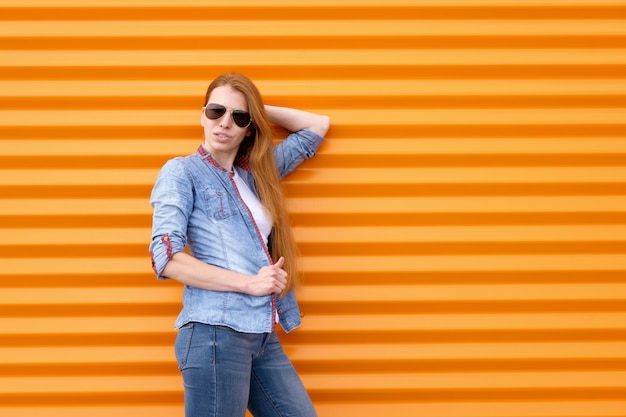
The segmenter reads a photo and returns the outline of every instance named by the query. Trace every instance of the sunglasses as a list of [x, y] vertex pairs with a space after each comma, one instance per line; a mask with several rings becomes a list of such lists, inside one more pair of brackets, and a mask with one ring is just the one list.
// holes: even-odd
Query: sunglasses
[[[209, 103], [204, 107], [205, 111], [205, 114], [208, 119], [215, 120], [219, 119], [226, 113], [227, 109], [225, 106], [218, 104], [213, 103]], [[241, 110], [232, 110], [230, 113], [233, 120], [235, 124], [241, 128], [245, 128], [249, 126], [252, 122], [250, 114], [248, 112]]]

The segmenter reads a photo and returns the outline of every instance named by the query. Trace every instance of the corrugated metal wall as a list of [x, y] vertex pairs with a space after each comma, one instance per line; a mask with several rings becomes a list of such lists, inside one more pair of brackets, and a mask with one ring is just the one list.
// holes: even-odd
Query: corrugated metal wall
[[295, 231], [303, 253], [306, 284], [300, 294], [305, 323], [298, 331], [282, 338], [322, 416], [492, 416], [505, 417], [626, 416], [626, 1], [492, 0], [342, 0], [209, 2], [197, 0], [0, 0], [0, 416], [10, 417], [182, 416], [182, 388], [173, 356], [173, 320], [180, 306], [180, 287], [154, 279], [147, 252], [151, 211], [147, 199], [158, 169], [169, 157], [193, 152], [200, 140], [199, 110], [208, 81], [223, 71], [237, 70], [256, 80], [269, 103], [303, 108], [331, 115], [334, 125], [319, 155], [286, 180]]

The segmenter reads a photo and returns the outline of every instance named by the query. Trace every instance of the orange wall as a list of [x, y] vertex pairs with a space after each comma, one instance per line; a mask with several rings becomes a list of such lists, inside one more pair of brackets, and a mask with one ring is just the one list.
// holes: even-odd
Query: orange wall
[[257, 82], [268, 103], [298, 107], [330, 115], [334, 124], [318, 156], [286, 180], [290, 211], [302, 253], [306, 284], [299, 295], [305, 316], [302, 328], [282, 339], [322, 417], [425, 416], [474, 417], [626, 417], [626, 1], [494, 0], [341, 0], [208, 2], [204, 0], [0, 0], [0, 417], [182, 416], [182, 386], [173, 355], [173, 320], [179, 309], [180, 287], [154, 279], [146, 247], [150, 239], [149, 193], [158, 169], [168, 158], [193, 152], [200, 141], [199, 113], [205, 88], [213, 77], [229, 69], [244, 72]]

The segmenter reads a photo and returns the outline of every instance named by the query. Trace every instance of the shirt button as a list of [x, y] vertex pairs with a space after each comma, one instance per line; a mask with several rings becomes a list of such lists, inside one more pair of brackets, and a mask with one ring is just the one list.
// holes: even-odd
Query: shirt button
[[283, 314], [283, 311], [284, 310], [280, 309], [276, 312], [278, 312], [278, 314]]

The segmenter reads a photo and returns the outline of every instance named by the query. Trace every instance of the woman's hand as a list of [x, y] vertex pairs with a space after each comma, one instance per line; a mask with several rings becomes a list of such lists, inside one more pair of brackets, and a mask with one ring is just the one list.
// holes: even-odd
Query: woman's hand
[[286, 260], [281, 256], [276, 263], [272, 265], [263, 267], [258, 271], [257, 275], [248, 280], [246, 293], [256, 296], [264, 296], [270, 294], [279, 294], [284, 290], [287, 282], [287, 272], [281, 268]]

